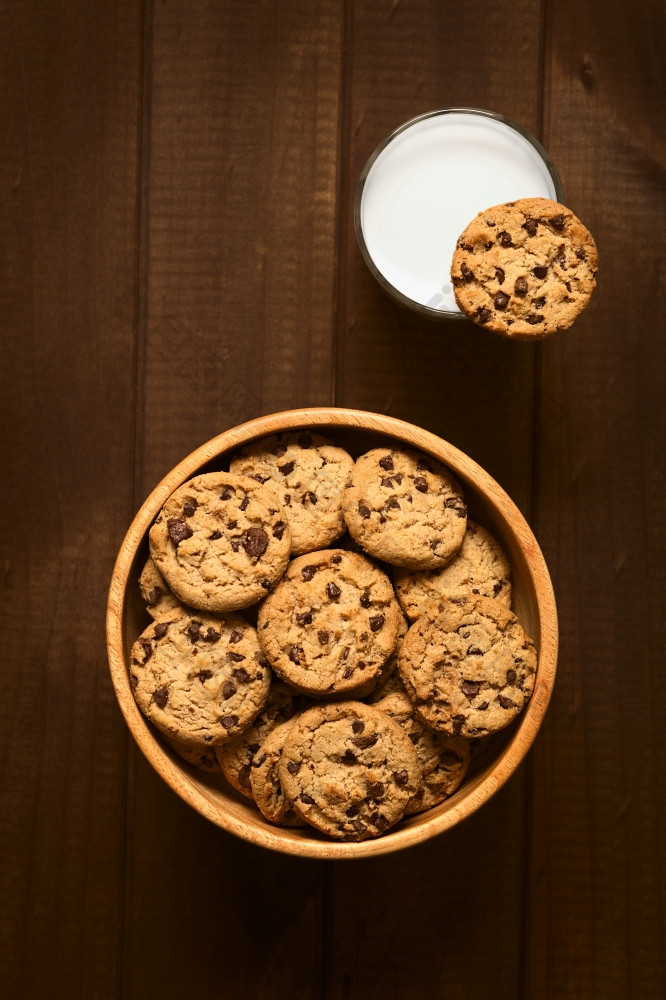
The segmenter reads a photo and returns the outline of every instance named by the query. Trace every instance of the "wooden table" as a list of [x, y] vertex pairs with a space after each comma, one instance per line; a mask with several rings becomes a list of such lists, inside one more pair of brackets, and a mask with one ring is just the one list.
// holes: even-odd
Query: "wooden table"
[[[663, 996], [666, 855], [664, 441], [664, 19], [658, 0], [444, 3], [431, 0], [142, 0], [10, 0], [0, 11], [2, 114], [3, 631], [0, 979], [7, 997], [383, 998], [650, 998]], [[314, 404], [351, 406], [399, 416], [440, 434], [484, 466], [520, 505], [543, 547], [559, 601], [561, 653], [555, 695], [535, 747], [510, 783], [467, 822], [425, 845], [367, 862], [320, 863], [273, 855], [225, 834], [190, 810], [160, 781], [130, 741], [109, 681], [104, 640], [105, 600], [114, 558], [134, 511], [157, 481], [184, 455], [215, 434], [255, 415]], [[385, 297], [361, 258], [353, 233], [352, 200], [363, 162], [384, 135], [415, 114], [450, 105], [495, 109], [542, 139], [561, 173], [567, 202], [596, 235], [601, 259], [599, 290], [573, 329], [540, 344], [511, 343], [466, 322], [440, 326], [412, 315]]]

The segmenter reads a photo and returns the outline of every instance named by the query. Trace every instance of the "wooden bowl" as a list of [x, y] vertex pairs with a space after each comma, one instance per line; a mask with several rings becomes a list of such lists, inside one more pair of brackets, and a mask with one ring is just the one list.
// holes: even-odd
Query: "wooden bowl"
[[[111, 676], [122, 713], [140, 749], [157, 772], [188, 804], [220, 827], [255, 844], [290, 854], [319, 858], [357, 858], [391, 852], [411, 846], [443, 832], [474, 812], [503, 785], [525, 756], [535, 738], [547, 708], [554, 682], [557, 654], [557, 612], [550, 578], [540, 548], [519, 510], [498, 484], [465, 454], [433, 434], [405, 422], [378, 414], [342, 408], [314, 408], [281, 412], [244, 423], [208, 441], [179, 463], [156, 487], [138, 511], [123, 542], [113, 572], [107, 607], [107, 642]], [[128, 668], [132, 644], [150, 621], [139, 593], [138, 578], [148, 555], [148, 530], [170, 493], [197, 473], [227, 468], [231, 454], [254, 439], [273, 433], [309, 427], [322, 432], [355, 456], [381, 444], [415, 447], [443, 462], [460, 480], [472, 518], [487, 527], [501, 543], [512, 565], [513, 607], [523, 627], [536, 643], [538, 661], [535, 688], [527, 707], [505, 731], [484, 741], [463, 784], [452, 797], [429, 811], [407, 817], [381, 837], [358, 843], [332, 842], [310, 828], [281, 828], [268, 823], [250, 801], [235, 792], [219, 775], [209, 775], [183, 762], [139, 712], [130, 688]]]

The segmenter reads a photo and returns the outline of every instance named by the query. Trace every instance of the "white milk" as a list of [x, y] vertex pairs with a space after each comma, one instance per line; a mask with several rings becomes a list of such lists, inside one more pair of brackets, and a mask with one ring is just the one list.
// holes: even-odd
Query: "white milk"
[[439, 311], [458, 313], [450, 278], [451, 261], [457, 238], [478, 212], [497, 204], [526, 197], [544, 197], [559, 201], [555, 183], [539, 150], [522, 133], [494, 118], [461, 110], [430, 115], [416, 121], [390, 139], [368, 171], [357, 208], [357, 230], [360, 224], [360, 242], [387, 283], [412, 302]]

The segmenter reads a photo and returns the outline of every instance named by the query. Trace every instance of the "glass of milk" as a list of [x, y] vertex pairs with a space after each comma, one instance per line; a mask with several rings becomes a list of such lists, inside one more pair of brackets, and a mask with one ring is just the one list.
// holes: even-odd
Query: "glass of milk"
[[480, 109], [450, 108], [419, 115], [398, 128], [376, 148], [364, 168], [357, 188], [354, 211], [356, 232], [360, 249], [372, 273], [393, 298], [419, 313], [435, 319], [462, 318], [454, 297], [450, 274], [452, 257], [458, 237], [477, 213], [500, 203], [528, 197], [545, 197], [562, 203], [563, 191], [558, 173], [543, 146], [520, 126], [497, 114]]

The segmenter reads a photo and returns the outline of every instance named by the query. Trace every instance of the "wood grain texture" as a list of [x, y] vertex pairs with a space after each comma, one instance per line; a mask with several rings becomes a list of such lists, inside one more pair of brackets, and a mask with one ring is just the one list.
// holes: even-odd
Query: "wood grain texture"
[[552, 3], [549, 18], [547, 143], [562, 173], [569, 204], [592, 228], [600, 250], [599, 286], [591, 305], [569, 334], [545, 345], [542, 364], [537, 532], [543, 543], [559, 599], [562, 645], [557, 689], [544, 736], [534, 755], [530, 893], [526, 934], [526, 995], [603, 997], [658, 996], [664, 982], [665, 924], [664, 867], [666, 855], [662, 805], [666, 798], [666, 740], [656, 709], [666, 694], [663, 669], [664, 615], [664, 434], [666, 427], [663, 301], [665, 116], [663, 70], [664, 11], [660, 4], [608, 4], [601, 24], [591, 4]]
[[118, 986], [122, 916], [126, 734], [119, 719], [100, 638], [100, 620], [115, 552], [131, 511], [133, 440], [133, 364], [136, 293], [136, 243], [138, 91], [141, 54], [141, 23], [135, 3], [101, 2], [93, 10], [81, 3], [3, 5], [0, 21], [3, 102], [2, 217], [3, 266], [0, 287], [2, 317], [3, 621], [4, 650], [1, 674], [2, 802], [0, 806], [2, 938], [0, 979], [6, 996], [112, 997]]

